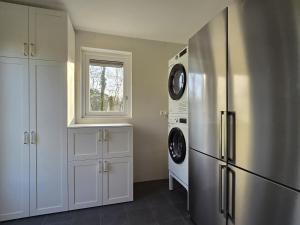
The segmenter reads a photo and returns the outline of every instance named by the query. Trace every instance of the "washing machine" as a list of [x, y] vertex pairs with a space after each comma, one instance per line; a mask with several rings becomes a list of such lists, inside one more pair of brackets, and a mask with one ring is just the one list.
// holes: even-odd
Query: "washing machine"
[[188, 190], [188, 118], [187, 114], [179, 114], [177, 115], [169, 115], [168, 134], [168, 148], [169, 180], [169, 189], [173, 191], [173, 179], [175, 179], [183, 186]]
[[188, 112], [188, 92], [187, 88], [188, 88], [187, 84], [188, 82], [187, 78], [188, 68], [188, 48], [186, 47], [171, 59], [169, 61], [169, 74], [168, 81], [169, 103], [169, 114], [187, 114]]

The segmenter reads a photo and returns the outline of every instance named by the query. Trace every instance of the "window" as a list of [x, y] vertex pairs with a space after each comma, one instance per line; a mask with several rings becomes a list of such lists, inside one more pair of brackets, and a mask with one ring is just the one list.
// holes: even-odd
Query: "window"
[[83, 84], [82, 109], [83, 113], [82, 117], [131, 117], [131, 61], [132, 56], [130, 52], [126, 52], [107, 50], [100, 49], [82, 48], [82, 78]]

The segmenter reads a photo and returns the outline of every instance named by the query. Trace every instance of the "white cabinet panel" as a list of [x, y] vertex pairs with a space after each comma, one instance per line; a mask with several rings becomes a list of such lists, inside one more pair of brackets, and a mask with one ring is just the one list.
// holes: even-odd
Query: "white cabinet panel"
[[102, 203], [102, 163], [97, 160], [87, 160], [83, 161], [75, 161], [69, 163], [69, 209], [76, 209], [90, 207], [100, 206]]
[[0, 2], [0, 30], [1, 34], [0, 35], [0, 56], [12, 57], [27, 58], [27, 56], [24, 51], [24, 47], [28, 46], [28, 12], [29, 8], [26, 6], [18, 5], [2, 2]]
[[68, 136], [68, 161], [77, 160], [98, 159], [102, 157], [102, 129], [94, 128], [83, 128], [79, 129], [69, 129]]
[[30, 123], [31, 131], [34, 133], [30, 149], [30, 201], [31, 215], [36, 215], [67, 210], [67, 150], [66, 105], [65, 88], [66, 84], [65, 69], [65, 64], [54, 62], [31, 60], [30, 63]]
[[103, 161], [103, 203], [104, 205], [117, 203], [129, 201], [133, 201], [133, 177], [132, 158], [128, 157], [126, 158], [121, 158], [107, 159]]
[[38, 59], [50, 60], [65, 61], [67, 60], [67, 17], [64, 12], [38, 8], [30, 7], [29, 10], [29, 47], [31, 48], [30, 55], [31, 58]]
[[103, 131], [103, 158], [122, 157], [131, 156], [132, 154], [132, 128], [130, 127], [121, 127], [117, 128], [104, 128]]
[[0, 199], [0, 221], [19, 218], [29, 216], [29, 144], [25, 144], [24, 133], [29, 130], [29, 119], [28, 74], [28, 61], [24, 59], [4, 58], [0, 58], [0, 104], [1, 108], [0, 117]]

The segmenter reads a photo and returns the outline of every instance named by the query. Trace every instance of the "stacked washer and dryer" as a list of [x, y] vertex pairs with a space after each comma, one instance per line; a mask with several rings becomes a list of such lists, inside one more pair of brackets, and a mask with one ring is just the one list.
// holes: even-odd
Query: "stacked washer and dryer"
[[186, 48], [172, 58], [169, 62], [169, 76], [168, 80], [169, 102], [168, 132], [168, 147], [169, 157], [168, 161], [169, 167], [169, 189], [173, 191], [173, 183], [174, 179], [176, 180], [184, 187], [188, 190], [188, 89], [188, 81], [187, 77], [188, 73], [188, 49]]

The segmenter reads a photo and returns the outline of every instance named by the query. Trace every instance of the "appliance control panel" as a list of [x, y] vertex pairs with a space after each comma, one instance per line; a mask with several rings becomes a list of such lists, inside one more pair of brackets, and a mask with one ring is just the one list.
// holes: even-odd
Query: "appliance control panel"
[[187, 118], [179, 118], [179, 123], [182, 123], [187, 124]]
[[169, 116], [169, 123], [173, 123], [173, 124], [175, 123], [186, 124], [188, 123], [188, 119], [187, 117], [175, 116]]

